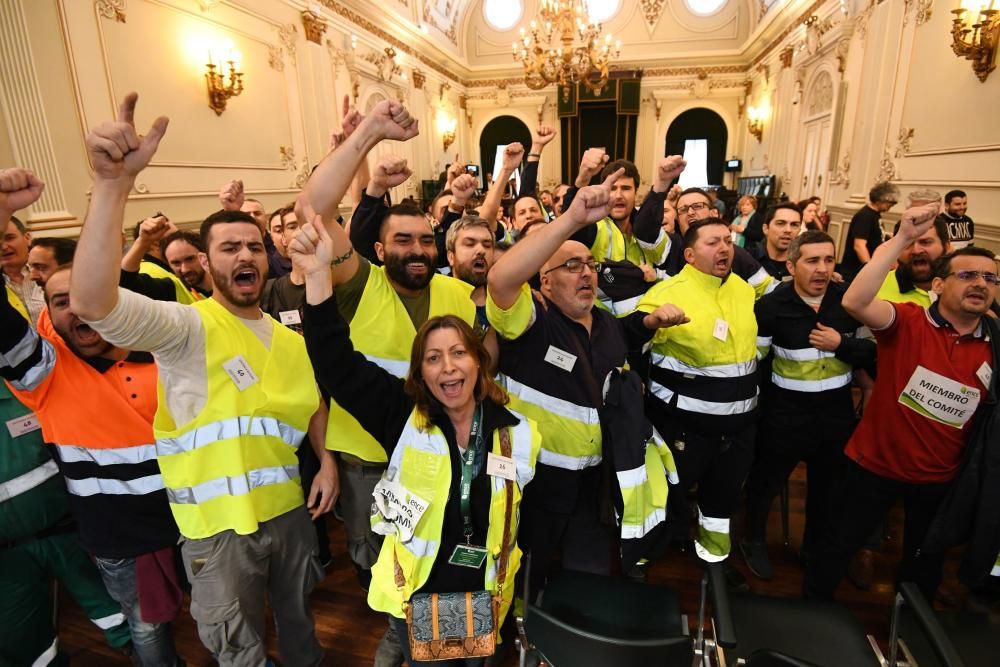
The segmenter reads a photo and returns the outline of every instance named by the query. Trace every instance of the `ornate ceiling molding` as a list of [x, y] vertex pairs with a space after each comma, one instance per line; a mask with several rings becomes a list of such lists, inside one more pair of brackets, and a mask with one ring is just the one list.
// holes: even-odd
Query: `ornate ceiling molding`
[[454, 82], [465, 85], [467, 83], [462, 81], [449, 70], [389, 33], [363, 16], [351, 9], [334, 0], [318, 0], [321, 4], [339, 16], [393, 46], [400, 52], [404, 53], [418, 60], [431, 69]]
[[665, 4], [665, 0], [641, 0], [641, 5], [644, 18], [650, 35], [653, 33], [660, 19]]

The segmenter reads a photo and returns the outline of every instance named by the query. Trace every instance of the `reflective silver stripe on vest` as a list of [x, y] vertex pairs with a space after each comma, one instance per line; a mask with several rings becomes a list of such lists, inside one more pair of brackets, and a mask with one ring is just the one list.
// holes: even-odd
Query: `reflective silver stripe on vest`
[[[677, 408], [689, 412], [724, 416], [742, 414], [751, 411], [756, 407], [758, 400], [757, 395], [749, 399], [731, 402], [715, 402], [692, 398], [682, 395], [678, 395], [677, 402]], [[665, 403], [669, 403], [674, 397], [673, 391], [658, 383], [650, 380], [650, 390], [657, 398]]]
[[770, 347], [772, 343], [773, 337], [769, 336], [765, 337], [757, 336], [756, 341], [756, 347]]
[[116, 495], [144, 495], [164, 489], [162, 478], [160, 474], [156, 474], [129, 480], [124, 480], [95, 477], [80, 479], [65, 478], [67, 489], [71, 494], [79, 496], [90, 496], [99, 494]]
[[50, 460], [45, 463], [29, 471], [0, 484], [0, 503], [26, 492], [38, 486], [59, 473], [55, 461]]
[[374, 363], [384, 370], [399, 378], [405, 379], [408, 375], [410, 366], [409, 360], [394, 360], [377, 357], [365, 354], [366, 359]]
[[701, 367], [693, 366], [673, 357], [654, 352], [650, 355], [652, 362], [659, 367], [674, 372], [713, 378], [729, 378], [747, 376], [757, 371], [757, 359], [736, 363]]
[[621, 489], [629, 489], [637, 487], [645, 483], [648, 479], [645, 463], [631, 470], [616, 471], [616, 475], [618, 479]]
[[26, 361], [34, 350], [38, 341], [39, 337], [37, 333], [34, 329], [29, 327], [23, 337], [6, 354], [0, 355], [0, 358], [6, 366], [15, 367]]
[[43, 653], [31, 663], [31, 667], [45, 667], [50, 664], [58, 656], [58, 638], [57, 636]]
[[221, 440], [245, 436], [267, 436], [279, 438], [292, 448], [297, 448], [305, 436], [305, 432], [299, 430], [272, 417], [249, 417], [241, 416], [210, 423], [175, 437], [157, 439], [156, 450], [160, 457], [189, 452]]
[[516, 395], [520, 399], [559, 416], [581, 422], [585, 424], [599, 424], [598, 409], [579, 405], [572, 402], [549, 395], [517, 381], [507, 376], [501, 376], [501, 380], [509, 392]]
[[640, 247], [644, 250], [652, 252], [656, 250], [657, 247], [663, 240], [664, 235], [667, 239], [660, 256], [653, 261], [653, 265], [659, 265], [664, 263], [668, 257], [672, 242], [671, 238], [661, 227], [656, 240], [652, 243], [645, 242], [637, 237], [635, 239]]
[[602, 456], [598, 455], [575, 457], [558, 453], [545, 449], [544, 446], [540, 449], [537, 461], [550, 466], [571, 470], [580, 470], [601, 464]]
[[776, 357], [797, 362], [815, 361], [819, 361], [824, 359], [835, 358], [835, 354], [832, 352], [825, 351], [810, 347], [808, 348], [792, 349], [774, 345], [772, 349]]
[[434, 540], [425, 540], [414, 535], [410, 540], [404, 543], [397, 538], [397, 545], [401, 546], [411, 553], [416, 558], [423, 558], [436, 554], [439, 547], [439, 542]]
[[118, 626], [126, 622], [125, 616], [121, 613], [115, 613], [107, 616], [90, 620], [99, 628], [103, 630], [107, 630]]
[[[762, 267], [761, 267], [745, 281], [754, 287], [773, 277]], [[777, 285], [772, 285], [771, 288], [772, 289]], [[773, 283], [777, 283], [777, 281], [772, 281]], [[772, 290], [769, 289], [768, 292]]]
[[808, 392], [812, 393], [826, 391], [839, 388], [851, 384], [853, 377], [852, 373], [849, 372], [842, 375], [816, 380], [789, 379], [781, 376], [776, 373], [772, 373], [772, 379], [775, 385], [785, 389], [802, 392]]
[[174, 488], [167, 488], [168, 501], [175, 504], [200, 504], [225, 495], [235, 496], [246, 495], [253, 489], [269, 485], [288, 482], [299, 478], [299, 470], [297, 465], [289, 465], [255, 469], [249, 471], [243, 475], [221, 477], [201, 483], [192, 487]]
[[661, 508], [656, 508], [644, 519], [641, 525], [622, 524], [621, 539], [637, 539], [644, 536], [657, 525], [665, 521], [666, 518], [665, 509]]
[[602, 304], [611, 312], [617, 316], [630, 313], [636, 308], [644, 295], [638, 295], [632, 298], [615, 301], [610, 298], [602, 291], [598, 289], [598, 297]]
[[63, 445], [57, 445], [56, 450], [57, 454], [64, 463], [95, 463], [102, 466], [112, 465], [135, 464], [156, 460], [156, 449], [154, 444], [147, 444], [130, 447], [107, 449], [94, 449], [77, 446]]
[[[42, 338], [40, 343], [41, 349], [41, 358], [38, 363], [33, 366], [19, 379], [10, 382], [16, 390], [33, 391], [39, 387], [52, 371], [56, 362], [56, 354], [54, 346], [47, 340]], [[7, 359], [0, 355], [0, 365], [11, 365]], [[32, 329], [29, 333], [33, 336], [32, 341], [37, 340], [37, 335]]]

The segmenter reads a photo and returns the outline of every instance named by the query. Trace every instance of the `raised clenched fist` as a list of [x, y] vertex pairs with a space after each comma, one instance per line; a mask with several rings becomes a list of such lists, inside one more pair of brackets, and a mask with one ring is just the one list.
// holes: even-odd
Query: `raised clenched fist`
[[44, 184], [31, 170], [20, 168], [9, 168], [0, 170], [0, 211], [10, 215], [29, 206], [39, 199], [44, 188]]

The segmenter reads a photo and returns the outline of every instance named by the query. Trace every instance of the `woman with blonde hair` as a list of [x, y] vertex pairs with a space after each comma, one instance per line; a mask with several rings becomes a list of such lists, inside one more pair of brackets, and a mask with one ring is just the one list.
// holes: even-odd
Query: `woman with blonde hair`
[[319, 219], [305, 226], [289, 246], [292, 259], [306, 276], [305, 340], [319, 384], [383, 446], [389, 458], [389, 467], [375, 491], [377, 514], [372, 528], [386, 537], [373, 571], [368, 601], [373, 610], [387, 613], [402, 641], [410, 666], [427, 664], [430, 624], [439, 623], [442, 632], [455, 625], [465, 631], [467, 618], [457, 623], [445, 623], [448, 610], [466, 615], [465, 599], [470, 599], [477, 641], [466, 644], [476, 648], [433, 665], [481, 665], [492, 650], [496, 634], [511, 604], [521, 554], [516, 542], [521, 494], [533, 476], [541, 440], [533, 421], [505, 407], [509, 397], [490, 375], [490, 356], [472, 329], [459, 317], [448, 315], [430, 318], [418, 331], [412, 345], [410, 368], [405, 382], [353, 349], [348, 323], [340, 316], [329, 271], [335, 260], [332, 241]]
[[734, 235], [734, 241], [741, 247], [753, 245], [763, 239], [762, 224], [757, 208], [757, 198], [751, 195], [743, 195], [738, 201], [737, 206], [739, 213], [733, 220], [730, 227]]

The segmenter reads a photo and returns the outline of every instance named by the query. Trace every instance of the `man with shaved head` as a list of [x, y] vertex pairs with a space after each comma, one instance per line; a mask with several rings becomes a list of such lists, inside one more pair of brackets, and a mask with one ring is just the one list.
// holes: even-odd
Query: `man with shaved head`
[[[560, 549], [565, 568], [607, 574], [610, 568], [610, 529], [599, 520], [600, 465], [603, 445], [598, 409], [602, 404], [602, 387], [608, 372], [624, 365], [627, 351], [642, 347], [659, 327], [669, 325], [659, 313], [638, 313], [619, 319], [595, 306], [598, 271], [590, 247], [568, 238], [607, 216], [614, 184], [624, 171], [610, 174], [602, 185], [580, 188], [567, 211], [551, 223], [537, 225], [498, 260], [488, 275], [487, 316], [499, 335], [501, 373], [515, 409], [535, 420], [544, 439], [536, 470], [539, 492], [525, 492], [519, 544], [534, 555], [529, 589], [534, 596], [543, 586], [553, 555]], [[535, 296], [525, 283], [537, 273], [540, 279], [540, 294]]]

